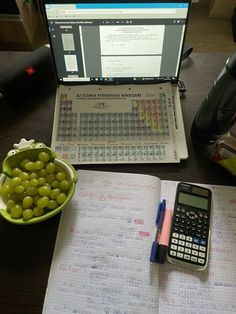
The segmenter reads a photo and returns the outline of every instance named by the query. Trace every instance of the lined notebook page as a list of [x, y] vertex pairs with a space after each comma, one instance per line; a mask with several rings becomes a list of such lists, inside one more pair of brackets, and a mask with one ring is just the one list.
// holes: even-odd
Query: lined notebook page
[[[236, 313], [236, 187], [204, 185], [212, 190], [213, 194], [213, 204], [209, 264], [207, 270], [201, 272], [188, 270], [184, 268], [169, 264], [160, 265], [159, 272], [160, 276], [159, 281], [159, 292], [160, 298], [159, 309], [160, 313], [185, 314], [213, 314]], [[162, 197], [166, 197], [168, 201], [168, 206], [173, 207], [176, 187], [177, 183], [172, 181], [162, 181]]]
[[77, 189], [73, 198], [69, 205], [62, 213], [47, 289], [43, 314], [68, 313], [90, 314], [94, 313], [135, 314], [157, 314], [159, 298], [158, 289], [158, 267], [154, 267], [150, 273], [149, 261], [152, 238], [156, 215], [156, 204], [160, 198], [160, 182], [158, 178], [144, 175], [111, 173], [80, 170]]

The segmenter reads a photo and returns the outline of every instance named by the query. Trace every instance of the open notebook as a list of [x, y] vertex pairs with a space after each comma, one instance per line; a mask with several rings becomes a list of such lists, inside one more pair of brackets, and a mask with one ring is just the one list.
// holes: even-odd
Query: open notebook
[[52, 139], [51, 145], [58, 155], [74, 164], [109, 163], [177, 162], [188, 157], [179, 93], [177, 86], [190, 0], [174, 1], [163, 0], [145, 1], [105, 1], [43, 0], [42, 4], [48, 31], [58, 81]]
[[73, 198], [68, 206], [62, 212], [48, 283], [43, 310], [43, 314], [75, 313], [98, 314], [105, 313], [150, 314], [198, 314], [202, 313], [213, 314], [236, 314], [236, 269], [235, 265], [236, 255], [235, 245], [236, 241], [235, 227], [236, 223], [236, 187], [213, 185], [205, 186], [211, 189], [213, 202], [210, 251], [208, 268], [204, 271], [191, 270], [169, 263], [150, 265], [149, 261], [155, 226], [156, 214], [156, 207], [161, 199], [166, 198], [168, 208], [173, 208], [174, 204], [177, 182], [162, 180], [154, 176], [138, 174], [119, 173], [79, 170], [77, 187]]

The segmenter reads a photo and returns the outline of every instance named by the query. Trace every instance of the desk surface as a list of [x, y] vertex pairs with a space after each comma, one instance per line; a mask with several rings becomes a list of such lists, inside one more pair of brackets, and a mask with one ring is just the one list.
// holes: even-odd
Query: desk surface
[[[24, 227], [13, 225], [0, 218], [0, 245], [1, 249], [0, 268], [0, 313], [15, 313], [34, 314], [41, 313], [43, 304], [54, 246], [60, 214], [41, 224]], [[179, 164], [171, 164], [95, 165], [83, 166], [78, 168], [106, 171], [113, 171], [151, 174], [167, 180], [179, 180], [210, 184], [235, 185], [235, 179], [227, 172], [208, 160], [199, 144], [192, 142], [190, 131], [192, 121], [200, 104], [209, 91], [214, 80], [221, 70], [229, 54], [201, 54], [193, 53], [182, 65], [180, 78], [184, 80], [187, 91], [185, 95], [181, 100], [189, 153], [189, 158]], [[53, 118], [56, 82], [51, 82], [46, 89], [39, 88], [32, 96], [20, 100], [16, 105], [8, 104], [5, 99], [0, 98], [1, 113], [0, 118], [0, 163], [14, 143], [19, 142], [19, 138], [34, 139], [50, 146]], [[13, 63], [29, 52], [0, 52], [0, 63], [1, 67], [7, 62]]]

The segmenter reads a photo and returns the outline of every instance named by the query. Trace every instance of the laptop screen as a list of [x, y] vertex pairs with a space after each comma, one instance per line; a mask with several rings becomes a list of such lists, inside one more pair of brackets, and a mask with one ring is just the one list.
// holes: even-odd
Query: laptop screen
[[43, 7], [47, 23], [51, 49], [53, 54], [58, 80], [65, 83], [134, 83], [177, 82], [179, 71], [189, 8], [191, 0], [173, 1], [159, 0], [146, 2], [134, 1], [86, 1], [60, 0], [52, 1], [43, 0]]

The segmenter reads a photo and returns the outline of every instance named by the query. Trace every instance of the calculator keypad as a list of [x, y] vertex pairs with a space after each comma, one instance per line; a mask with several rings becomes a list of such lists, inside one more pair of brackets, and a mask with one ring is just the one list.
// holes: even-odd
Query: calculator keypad
[[187, 209], [179, 205], [176, 209], [172, 226], [172, 233], [170, 238], [169, 249], [169, 255], [174, 258], [190, 263], [202, 266], [206, 264], [207, 258], [208, 229], [209, 221], [209, 217], [207, 212], [192, 210]]

